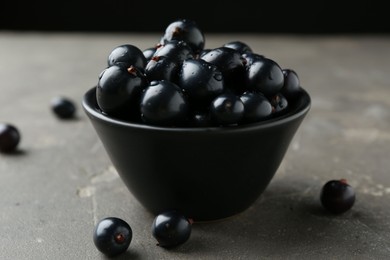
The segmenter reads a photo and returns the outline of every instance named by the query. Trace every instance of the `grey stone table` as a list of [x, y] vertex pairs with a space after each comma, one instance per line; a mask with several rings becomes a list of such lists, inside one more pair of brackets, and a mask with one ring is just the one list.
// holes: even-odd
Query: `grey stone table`
[[[273, 59], [285, 68], [293, 68], [300, 76], [301, 84], [312, 96], [312, 107], [295, 136], [283, 161], [268, 187], [252, 207], [240, 214], [221, 221], [194, 224], [190, 240], [176, 249], [168, 250], [158, 247], [151, 233], [152, 215], [143, 208], [124, 186], [81, 107], [81, 100], [85, 91], [96, 84], [100, 71], [105, 67], [107, 55], [112, 48], [123, 43], [132, 43], [143, 49], [153, 46], [159, 38], [159, 34], [101, 34], [19, 33], [3, 31], [0, 36], [0, 121], [13, 123], [21, 130], [22, 138], [17, 154], [0, 154], [0, 259], [106, 259], [94, 246], [92, 236], [93, 225], [101, 218], [108, 216], [121, 217], [133, 227], [134, 235], [129, 251], [118, 259], [390, 259], [390, 38], [386, 36], [325, 36], [263, 35], [206, 35], [206, 47], [216, 47], [232, 40], [240, 40], [249, 44], [255, 51]], [[324, 212], [319, 203], [319, 190], [327, 180], [346, 178], [356, 191], [356, 203], [350, 211], [337, 217]], [[49, 107], [50, 99], [60, 94], [76, 100], [78, 107], [76, 120], [61, 121], [54, 117]]]

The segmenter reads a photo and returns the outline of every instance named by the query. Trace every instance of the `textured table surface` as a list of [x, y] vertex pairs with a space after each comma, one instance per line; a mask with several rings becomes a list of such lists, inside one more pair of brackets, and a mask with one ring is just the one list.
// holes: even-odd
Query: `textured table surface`
[[[299, 75], [302, 85], [312, 97], [312, 107], [295, 136], [283, 161], [268, 187], [252, 207], [240, 214], [221, 221], [194, 224], [190, 240], [176, 249], [168, 250], [158, 247], [151, 233], [152, 215], [142, 207], [124, 186], [81, 107], [81, 100], [85, 91], [97, 83], [99, 73], [106, 65], [107, 55], [112, 48], [123, 43], [132, 43], [143, 49], [153, 46], [161, 35], [153, 34], [56, 34], [0, 32], [0, 121], [14, 123], [23, 136], [16, 154], [0, 154], [0, 259], [106, 259], [93, 245], [92, 230], [97, 220], [107, 216], [121, 217], [133, 227], [134, 236], [129, 251], [116, 259], [390, 259], [390, 36], [319, 36], [269, 35], [206, 35], [206, 47], [217, 47], [231, 40], [239, 40], [248, 43], [254, 51], [274, 59], [281, 67], [294, 69]], [[356, 191], [356, 203], [351, 210], [342, 215], [334, 216], [324, 212], [319, 203], [319, 192], [326, 180], [346, 178]], [[60, 94], [76, 100], [78, 107], [76, 120], [62, 121], [55, 118], [49, 107], [50, 99]]]

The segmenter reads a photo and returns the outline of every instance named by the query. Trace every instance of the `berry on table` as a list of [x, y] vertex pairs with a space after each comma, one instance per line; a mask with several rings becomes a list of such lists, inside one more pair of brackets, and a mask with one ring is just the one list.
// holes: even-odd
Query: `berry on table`
[[153, 222], [152, 227], [152, 233], [153, 237], [157, 240], [159, 246], [166, 248], [171, 248], [177, 246], [186, 242], [189, 238], [191, 234], [192, 228], [192, 221], [178, 211], [168, 211], [160, 214], [156, 216]]
[[100, 220], [96, 225], [93, 232], [93, 240], [96, 247], [100, 252], [106, 255], [111, 257], [116, 256], [125, 252], [128, 248], [131, 242], [133, 233], [131, 227], [127, 222], [122, 219], [115, 217], [107, 217]]
[[0, 152], [7, 153], [14, 151], [17, 147], [20, 141], [21, 137], [20, 133], [17, 127], [9, 123], [0, 123]]
[[68, 119], [74, 117], [76, 110], [76, 106], [74, 102], [70, 99], [62, 96], [57, 96], [59, 97], [54, 97], [51, 101], [51, 108], [54, 113], [58, 118], [63, 119]]
[[353, 188], [348, 184], [346, 179], [340, 179], [338, 180], [331, 180], [325, 183], [321, 190], [320, 196], [320, 200], [323, 207], [330, 212], [336, 214], [340, 214], [345, 212], [349, 210], [354, 205], [356, 196]]

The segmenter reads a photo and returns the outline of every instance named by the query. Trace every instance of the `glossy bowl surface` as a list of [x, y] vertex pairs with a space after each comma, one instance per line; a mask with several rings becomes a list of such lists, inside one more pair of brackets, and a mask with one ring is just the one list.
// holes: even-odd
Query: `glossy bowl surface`
[[92, 87], [84, 95], [82, 105], [115, 168], [123, 181], [135, 198], [148, 210], [154, 214], [158, 214], [166, 210], [173, 209], [179, 210], [196, 221], [207, 221], [220, 219], [232, 216], [245, 210], [253, 204], [267, 187], [280, 165], [292, 139], [304, 118], [310, 109], [311, 101], [309, 94], [303, 89], [287, 114], [278, 118], [258, 123], [228, 127], [182, 128], [149, 126], [144, 124], [132, 123], [111, 118], [101, 113], [96, 102], [96, 88]]

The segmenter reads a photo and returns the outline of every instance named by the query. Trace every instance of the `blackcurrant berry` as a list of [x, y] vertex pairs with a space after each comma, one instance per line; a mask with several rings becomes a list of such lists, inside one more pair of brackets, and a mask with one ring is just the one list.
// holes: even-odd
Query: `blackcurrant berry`
[[276, 94], [280, 91], [283, 86], [284, 82], [284, 76], [281, 68], [274, 60], [266, 58], [256, 58], [253, 62], [246, 67], [246, 83], [247, 87], [251, 90], [257, 91], [262, 93], [268, 97]]
[[157, 47], [150, 47], [148, 48], [143, 50], [143, 53], [146, 59], [146, 63], [147, 62], [153, 57], [155, 52], [156, 52]]
[[191, 47], [195, 54], [200, 53], [203, 49], [205, 45], [205, 37], [203, 32], [196, 23], [195, 21], [187, 19], [178, 19], [178, 20], [171, 22], [166, 28], [163, 36], [160, 41], [162, 45], [173, 40], [183, 41], [187, 43]]
[[179, 66], [177, 62], [171, 58], [164, 56], [158, 56], [154, 55], [148, 62], [145, 68], [145, 74], [149, 82], [156, 80], [166, 80], [174, 82], [176, 80], [178, 71], [179, 70]]
[[252, 50], [250, 46], [244, 42], [240, 41], [232, 41], [227, 43], [226, 43], [222, 46], [225, 47], [226, 47], [234, 49], [238, 51], [239, 51], [240, 54], [248, 53], [252, 53]]
[[161, 80], [159, 81], [152, 81], [143, 91], [141, 96], [140, 105], [141, 118], [144, 123], [163, 126], [176, 126], [183, 125], [188, 120], [188, 102], [182, 90], [173, 82], [165, 80]]
[[109, 67], [110, 66], [117, 64], [121, 64], [125, 66], [126, 67], [134, 66], [141, 70], [145, 67], [147, 60], [143, 52], [138, 47], [131, 44], [124, 44], [116, 47], [112, 50], [107, 59], [107, 63]]
[[224, 87], [225, 87], [222, 73], [221, 73], [216, 65], [212, 64], [201, 59], [188, 59], [184, 61], [182, 66], [178, 74], [178, 78], [177, 82], [179, 86], [183, 89], [189, 101], [193, 107], [197, 108], [208, 107], [210, 103], [215, 97], [224, 92]]
[[343, 213], [347, 211], [354, 205], [355, 201], [355, 197], [356, 197], [354, 189], [349, 185], [345, 179], [341, 179], [339, 180], [331, 180], [325, 183], [321, 190], [320, 196], [320, 200], [323, 207], [330, 212], [335, 214], [339, 214]]
[[0, 123], [0, 151], [6, 153], [14, 151], [17, 147], [20, 141], [21, 137], [20, 133], [17, 127], [11, 124], [7, 123]]
[[210, 112], [210, 116], [213, 122], [218, 125], [222, 126], [231, 125], [235, 125], [239, 123], [242, 119], [244, 115], [244, 105], [240, 97], [234, 94], [230, 93], [224, 93], [216, 97], [211, 103]]
[[103, 70], [99, 76], [96, 92], [96, 97], [98, 106], [105, 114], [114, 115], [126, 113], [130, 114], [131, 112], [139, 114], [138, 108], [139, 104], [139, 97], [143, 88], [147, 85], [147, 81], [145, 75], [140, 72], [141, 71], [134, 66], [113, 65]]
[[73, 118], [75, 114], [76, 110], [76, 106], [74, 102], [70, 99], [62, 96], [58, 96], [53, 98], [50, 103], [51, 107], [52, 110], [57, 117], [61, 119], [66, 119]]
[[256, 122], [264, 120], [270, 117], [272, 113], [273, 109], [273, 108], [270, 102], [263, 94], [256, 92], [251, 92], [247, 91], [240, 96], [240, 98], [244, 105], [244, 115], [243, 122], [246, 123]]
[[273, 116], [278, 116], [286, 112], [288, 108], [288, 101], [284, 95], [280, 93], [278, 93], [270, 97], [270, 102], [272, 106], [272, 110]]
[[122, 219], [115, 217], [107, 217], [100, 220], [96, 225], [93, 232], [93, 240], [96, 247], [99, 251], [108, 256], [116, 256], [125, 252], [128, 248], [131, 242], [133, 233], [131, 227], [127, 222]]
[[194, 57], [194, 53], [190, 46], [184, 41], [174, 40], [167, 42], [157, 48], [156, 51], [153, 56], [162, 56], [167, 57], [171, 59], [177, 63], [181, 63], [183, 60]]
[[288, 99], [292, 100], [299, 96], [299, 92], [301, 91], [300, 82], [298, 75], [294, 70], [290, 69], [283, 69], [284, 80], [284, 84], [281, 90], [281, 93]]
[[234, 49], [226, 47], [218, 47], [220, 48], [215, 48], [206, 53], [207, 54], [202, 55], [201, 59], [206, 61], [217, 66], [217, 67], [221, 72], [223, 76], [225, 81], [224, 83], [227, 88], [238, 94], [242, 93], [244, 89], [245, 69], [245, 59], [241, 56], [240, 52]]
[[188, 240], [191, 234], [192, 228], [192, 221], [185, 216], [179, 212], [175, 211], [168, 211], [160, 214], [156, 216], [153, 222], [152, 227], [152, 233], [153, 237], [157, 240], [159, 246], [167, 248], [171, 248], [182, 244]]

